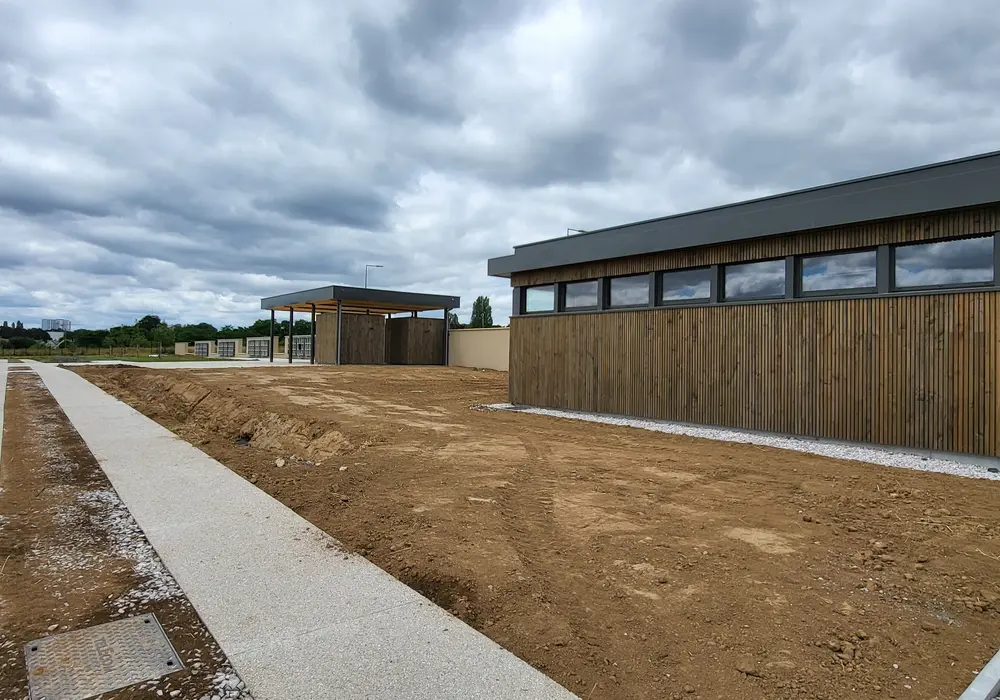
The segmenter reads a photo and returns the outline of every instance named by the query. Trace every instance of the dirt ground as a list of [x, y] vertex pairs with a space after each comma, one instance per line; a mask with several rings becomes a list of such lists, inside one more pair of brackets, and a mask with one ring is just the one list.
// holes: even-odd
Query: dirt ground
[[96, 367], [76, 370], [181, 435], [349, 546], [588, 700], [632, 698], [811, 698], [955, 698], [1000, 646], [1000, 483], [841, 461], [771, 448], [724, 443], [533, 415], [482, 411], [479, 405], [505, 401], [506, 374], [457, 369], [384, 367], [164, 370]]
[[223, 654], [118, 497], [94, 458], [35, 373], [19, 370], [24, 365], [11, 365], [6, 400], [3, 452], [0, 467], [0, 683], [0, 699], [27, 700], [28, 690], [23, 644], [36, 639], [140, 614], [155, 613], [185, 667], [156, 680], [101, 695], [104, 700], [131, 700], [140, 698], [195, 699], [217, 695], [239, 697], [238, 688], [226, 695], [226, 682], [240, 683]]

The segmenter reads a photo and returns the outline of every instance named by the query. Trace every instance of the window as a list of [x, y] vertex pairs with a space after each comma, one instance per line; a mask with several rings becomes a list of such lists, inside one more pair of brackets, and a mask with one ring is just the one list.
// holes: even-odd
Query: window
[[599, 286], [597, 280], [579, 282], [570, 282], [565, 284], [564, 291], [564, 295], [563, 308], [567, 310], [586, 308], [597, 308], [599, 299]]
[[800, 272], [800, 291], [804, 294], [813, 294], [834, 291], [874, 291], [876, 287], [876, 251], [867, 251], [838, 254], [809, 256], [801, 259]]
[[626, 277], [610, 278], [609, 306], [614, 307], [649, 305], [649, 275], [645, 274]]
[[728, 265], [724, 267], [724, 296], [725, 300], [734, 299], [779, 298], [785, 295], [785, 259], [768, 261], [744, 264]]
[[994, 281], [993, 250], [993, 236], [896, 246], [894, 250], [894, 288], [911, 288], [964, 285], [990, 283]]
[[555, 293], [555, 289], [554, 285], [539, 286], [526, 288], [525, 293], [524, 313], [528, 313], [549, 312], [554, 311]]
[[661, 276], [661, 289], [658, 304], [700, 300], [709, 300], [711, 293], [711, 286], [712, 270], [708, 268], [665, 272]]

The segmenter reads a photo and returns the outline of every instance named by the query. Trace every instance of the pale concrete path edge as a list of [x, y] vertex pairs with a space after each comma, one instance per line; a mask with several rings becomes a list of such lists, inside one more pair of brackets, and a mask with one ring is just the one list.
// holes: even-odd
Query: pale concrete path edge
[[338, 542], [218, 462], [71, 371], [42, 363], [30, 362], [102, 466], [119, 495], [257, 700], [327, 700], [331, 698], [440, 700], [445, 698], [570, 700], [576, 696], [361, 557], [344, 553]]

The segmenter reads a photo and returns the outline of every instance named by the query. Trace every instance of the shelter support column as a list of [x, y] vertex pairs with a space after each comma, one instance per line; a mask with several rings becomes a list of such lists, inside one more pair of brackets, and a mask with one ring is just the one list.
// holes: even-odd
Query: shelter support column
[[341, 365], [342, 329], [342, 302], [338, 300], [337, 305], [336, 330], [336, 365]]
[[316, 308], [315, 304], [311, 304], [310, 336], [310, 364], [316, 364]]
[[443, 333], [444, 337], [443, 354], [443, 365], [448, 367], [449, 361], [449, 350], [450, 328], [450, 309], [446, 308], [444, 310], [444, 329]]
[[269, 362], [274, 363], [274, 334], [275, 312], [272, 308], [270, 314], [269, 337]]
[[286, 347], [289, 365], [293, 362], [293, 353], [294, 313], [294, 309], [290, 307], [289, 310], [289, 326]]

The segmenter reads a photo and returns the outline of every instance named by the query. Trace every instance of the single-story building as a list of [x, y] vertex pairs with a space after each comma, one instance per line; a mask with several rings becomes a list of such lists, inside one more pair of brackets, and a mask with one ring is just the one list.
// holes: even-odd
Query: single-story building
[[489, 260], [489, 274], [509, 278], [513, 289], [510, 353], [510, 401], [517, 404], [607, 413], [944, 452], [999, 456], [1000, 299], [996, 272], [1000, 250], [1000, 152], [997, 152], [517, 246], [513, 254]]
[[[461, 307], [460, 297], [334, 285], [261, 299], [261, 308], [271, 312], [272, 337], [276, 312], [288, 312], [290, 334], [297, 313], [309, 315], [311, 331], [309, 335], [291, 337], [285, 346], [293, 349], [287, 357], [288, 363], [297, 357], [321, 364], [448, 364], [448, 319], [451, 309]], [[421, 312], [443, 311], [441, 319], [417, 316]], [[273, 361], [275, 348], [271, 343], [268, 357]], [[402, 313], [405, 317], [392, 317]]]

